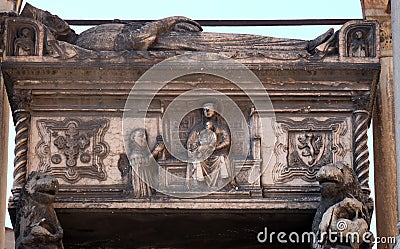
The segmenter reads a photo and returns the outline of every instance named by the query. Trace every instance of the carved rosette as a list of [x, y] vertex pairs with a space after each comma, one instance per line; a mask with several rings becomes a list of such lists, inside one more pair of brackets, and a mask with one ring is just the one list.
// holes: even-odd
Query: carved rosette
[[65, 119], [64, 121], [46, 120], [37, 120], [37, 125], [41, 139], [36, 147], [36, 153], [40, 159], [40, 171], [47, 172], [54, 176], [61, 178], [70, 183], [74, 183], [78, 181], [82, 178], [91, 178], [101, 180], [106, 180], [106, 173], [104, 167], [103, 159], [106, 158], [109, 152], [109, 145], [104, 141], [104, 137], [109, 125], [109, 121], [101, 119], [99, 120], [83, 121], [79, 119]]
[[273, 169], [273, 179], [275, 183], [283, 183], [288, 182], [296, 178], [309, 182], [314, 182], [317, 173], [321, 166], [330, 163], [343, 160], [346, 153], [344, 146], [341, 141], [348, 131], [346, 120], [334, 119], [330, 119], [323, 121], [319, 121], [315, 119], [309, 118], [301, 121], [296, 121], [289, 119], [282, 119], [274, 122], [274, 129], [277, 139], [274, 150], [277, 160]]
[[31, 91], [23, 90], [21, 91], [17, 91], [12, 97], [10, 102], [12, 107], [16, 134], [15, 138], [14, 159], [14, 170], [13, 175], [14, 179], [13, 186], [11, 191], [13, 195], [10, 199], [10, 206], [12, 206], [19, 200], [22, 188], [26, 181], [27, 169], [28, 137], [29, 139], [30, 122], [31, 114], [30, 116], [29, 106], [31, 99]]
[[369, 116], [369, 112], [364, 110], [358, 110], [353, 113], [354, 121], [354, 146], [353, 144], [354, 152], [354, 160], [353, 164], [354, 170], [357, 175], [360, 184], [363, 191], [369, 194], [370, 190], [368, 182], [369, 180], [369, 152], [367, 143], [368, 141], [367, 131], [368, 131]]

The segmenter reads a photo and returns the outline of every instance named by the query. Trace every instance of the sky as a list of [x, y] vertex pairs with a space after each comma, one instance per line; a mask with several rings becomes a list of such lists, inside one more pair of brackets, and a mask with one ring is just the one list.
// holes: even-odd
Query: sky
[[[276, 19], [334, 19], [338, 18], [353, 19], [362, 19], [360, 0], [278, 0], [251, 0], [243, 1], [221, 0], [204, 0], [200, 1], [184, 0], [161, 0], [143, 1], [121, 0], [109, 1], [75, 0], [62, 1], [58, 0], [30, 0], [29, 3], [37, 7], [51, 12], [64, 19], [119, 19], [123, 20], [144, 19], [159, 19], [170, 16], [186, 16], [195, 20], [200, 19], [218, 20], [229, 19], [259, 19], [263, 20]], [[290, 27], [203, 27], [205, 31], [216, 32], [255, 34], [289, 38], [312, 39], [323, 33], [331, 27], [337, 30], [341, 26], [293, 26]], [[8, 196], [11, 195], [13, 160], [14, 138], [13, 125], [10, 121], [9, 165], [8, 182]], [[72, 27], [79, 33], [88, 27]], [[8, 215], [5, 226], [12, 227]], [[372, 151], [372, 144], [370, 144], [370, 151]]]
[[[124, 0], [108, 1], [78, 0], [59, 1], [51, 0], [30, 0], [29, 3], [35, 6], [49, 11], [65, 19], [160, 19], [165, 17], [181, 15], [194, 19], [290, 19], [302, 19], [315, 18], [319, 19], [328, 18], [352, 18], [357, 19], [362, 18], [360, 0], [338, 0], [334, 1], [328, 0], [249, 0], [245, 1], [219, 0], [204, 0], [200, 1], [184, 0], [163, 0], [141, 1]], [[327, 30], [329, 27], [319, 27], [312, 26], [308, 27], [291, 27], [287, 28], [277, 27], [231, 28], [221, 27], [205, 28], [206, 31], [242, 33], [250, 33], [273, 36], [293, 38], [312, 39]]]

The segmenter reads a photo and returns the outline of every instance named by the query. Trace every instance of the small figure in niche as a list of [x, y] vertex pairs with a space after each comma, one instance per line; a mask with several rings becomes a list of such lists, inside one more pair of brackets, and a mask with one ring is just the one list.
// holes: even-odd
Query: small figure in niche
[[17, 56], [31, 56], [35, 54], [34, 43], [34, 33], [30, 28], [24, 27], [19, 30], [18, 34], [18, 38], [15, 39], [14, 44], [14, 55]]
[[365, 39], [364, 35], [362, 31], [356, 31], [353, 35], [353, 39], [350, 45], [350, 48], [349, 48], [351, 56], [354, 57], [368, 57], [368, 47], [366, 43], [365, 44]]

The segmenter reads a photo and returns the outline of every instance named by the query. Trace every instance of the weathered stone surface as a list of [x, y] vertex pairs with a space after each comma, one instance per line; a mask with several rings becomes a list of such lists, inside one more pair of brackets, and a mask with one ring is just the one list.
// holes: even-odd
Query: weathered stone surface
[[390, 0], [360, 0], [361, 4], [362, 4], [362, 8], [364, 12], [368, 12], [368, 10], [378, 9], [382, 9], [383, 10], [387, 13], [390, 13]]
[[332, 29], [313, 40], [309, 41], [249, 35], [201, 32], [202, 28], [198, 23], [186, 17], [174, 16], [147, 23], [127, 23], [104, 24], [89, 29], [83, 32], [78, 36], [62, 19], [46, 11], [38, 9], [31, 5], [27, 4], [22, 12], [21, 16], [36, 20], [44, 24], [50, 31], [56, 40], [67, 42], [78, 46], [79, 48], [65, 44], [60, 45], [54, 42], [47, 42], [48, 49], [54, 52], [53, 56], [67, 57], [72, 56], [67, 50], [76, 50], [80, 48], [96, 51], [137, 51], [146, 50], [167, 51], [174, 50], [189, 51], [228, 52], [251, 51], [267, 57], [279, 59], [298, 59], [302, 57], [310, 58], [314, 54], [316, 58], [332, 54], [337, 54], [338, 45], [337, 38]]
[[15, 229], [16, 248], [20, 248], [33, 249], [37, 248], [60, 249], [64, 248], [62, 243], [63, 231], [52, 206], [58, 191], [58, 181], [53, 177], [44, 175], [44, 174], [32, 170], [23, 188], [21, 197], [17, 205], [17, 212], [15, 225]]
[[[260, 87], [249, 86], [247, 93], [226, 78], [202, 72], [200, 68], [194, 73], [175, 77], [153, 95], [147, 90], [156, 84], [150, 80], [145, 82], [134, 105], [126, 107], [129, 93], [148, 69], [165, 59], [181, 54], [183, 63], [160, 68], [159, 75], [166, 76], [173, 72], [184, 72], [201, 58], [206, 62], [202, 67], [212, 65], [212, 71], [238, 75], [239, 70], [230, 68], [214, 55], [193, 51], [149, 50], [97, 51], [87, 49], [56, 39], [54, 34], [40, 21], [24, 17], [10, 17], [5, 19], [3, 72], [17, 128], [14, 200], [18, 201], [27, 173], [41, 171], [54, 176], [60, 183], [60, 192], [55, 203], [62, 222], [67, 221], [64, 242], [71, 246], [82, 245], [81, 231], [74, 228], [74, 223], [86, 226], [85, 235], [93, 239], [88, 245], [102, 246], [95, 241], [107, 233], [107, 227], [92, 222], [106, 213], [114, 215], [122, 227], [132, 227], [122, 213], [134, 214], [134, 222], [147, 219], [146, 213], [152, 213], [159, 218], [163, 216], [177, 217], [186, 211], [194, 222], [204, 225], [195, 215], [212, 219], [217, 212], [224, 213], [215, 223], [226, 224], [223, 220], [232, 218], [238, 225], [237, 234], [245, 229], [246, 217], [259, 227], [261, 223], [272, 224], [278, 230], [281, 223], [293, 224], [294, 219], [300, 223], [297, 231], [310, 231], [312, 218], [320, 198], [316, 174], [323, 165], [343, 161], [354, 168], [365, 193], [368, 192], [368, 162], [361, 156], [368, 153], [364, 131], [369, 121], [379, 70], [379, 47], [377, 43], [379, 36], [375, 22], [354, 21], [346, 24], [336, 33], [329, 32], [316, 40], [316, 49], [327, 53], [309, 53], [304, 40], [295, 45], [292, 40], [283, 38], [285, 53], [280, 46], [273, 48], [267, 43], [276, 40], [264, 37], [259, 41], [264, 52], [256, 52], [245, 45], [218, 52], [218, 54], [232, 58], [245, 65], [260, 82]], [[201, 88], [208, 88], [227, 96], [238, 109], [234, 117], [244, 116], [242, 122], [238, 119], [228, 126], [231, 138], [229, 151], [247, 153], [229, 162], [237, 182], [229, 190], [217, 188], [210, 193], [195, 188], [187, 190], [187, 184], [191, 171], [188, 162], [171, 153], [168, 147], [155, 153], [143, 153], [139, 147], [131, 148], [124, 143], [137, 128], [143, 130], [150, 148], [162, 136], [165, 143], [192, 147], [195, 153], [194, 143], [201, 145], [214, 144], [212, 134], [204, 144], [200, 143], [200, 134], [210, 120], [200, 108], [186, 112], [180, 120], [168, 117], [165, 113], [175, 99], [182, 96], [179, 112], [191, 105], [198, 92], [192, 92], [182, 97], [183, 93]], [[148, 167], [147, 158], [160, 166], [156, 175], [155, 192], [143, 184], [139, 195], [134, 195], [134, 167]], [[139, 241], [138, 246], [178, 246], [177, 239], [160, 243], [137, 237], [140, 228], [131, 228], [124, 237]], [[124, 113], [139, 106], [140, 101], [151, 99], [144, 123], [132, 116], [124, 127]], [[26, 28], [34, 33], [29, 52], [19, 50], [18, 35]], [[210, 92], [200, 96], [205, 103], [218, 103], [219, 95]], [[264, 100], [267, 95], [266, 90], [273, 105], [256, 108], [252, 99]], [[213, 127], [223, 127], [223, 117], [210, 123], [210, 131], [218, 133]], [[228, 165], [224, 155], [218, 155], [221, 162], [218, 167], [222, 176], [223, 165]], [[197, 234], [195, 226], [186, 227], [182, 225], [179, 230]], [[120, 247], [124, 242], [111, 239], [108, 247]], [[230, 38], [238, 42], [249, 36], [231, 34]], [[174, 132], [180, 133], [172, 143], [169, 134]], [[211, 229], [202, 239], [213, 235], [217, 229]], [[299, 43], [307, 56], [299, 56]], [[279, 219], [264, 214], [280, 213]], [[143, 226], [150, 230], [151, 223], [143, 222]], [[86, 217], [79, 213], [84, 210], [91, 214]], [[162, 19], [153, 24], [157, 30]], [[156, 42], [169, 38], [158, 36]], [[198, 132], [191, 141], [191, 131]], [[284, 217], [290, 214], [293, 220]], [[223, 143], [229, 139], [219, 139]], [[203, 198], [193, 198], [202, 194]]]
[[[318, 241], [314, 242], [311, 248], [371, 248], [373, 243], [372, 234], [369, 230], [373, 209], [373, 201], [369, 198], [368, 194], [363, 193], [357, 176], [353, 169], [340, 161], [335, 163], [326, 165], [321, 167], [316, 177], [320, 184], [321, 196], [321, 201], [314, 218], [312, 230], [318, 236]], [[350, 238], [348, 234], [357, 234], [358, 238]], [[367, 236], [368, 232], [371, 235]]]
[[[387, 237], [393, 236], [398, 232], [397, 225], [398, 216], [397, 211], [397, 202], [396, 177], [395, 140], [394, 134], [396, 130], [395, 126], [393, 108], [394, 108], [393, 97], [393, 57], [381, 58], [382, 66], [380, 77], [380, 84], [378, 85], [376, 103], [373, 114], [374, 155], [375, 177], [375, 190], [377, 226], [378, 236]], [[379, 245], [380, 248], [389, 248], [384, 245]]]
[[[396, 144], [394, 140], [395, 136], [394, 112], [393, 77], [392, 27], [391, 8], [391, 0], [362, 0], [362, 9], [365, 19], [370, 20], [375, 20], [379, 23], [380, 49], [381, 59], [380, 57], [381, 71], [377, 93], [376, 104], [374, 108], [373, 117], [374, 152], [375, 184], [377, 231], [379, 237], [391, 237], [398, 233], [397, 223], [398, 219], [397, 203], [398, 195], [396, 185], [396, 167], [395, 148]], [[392, 248], [390, 244], [379, 244], [376, 246], [380, 249]]]

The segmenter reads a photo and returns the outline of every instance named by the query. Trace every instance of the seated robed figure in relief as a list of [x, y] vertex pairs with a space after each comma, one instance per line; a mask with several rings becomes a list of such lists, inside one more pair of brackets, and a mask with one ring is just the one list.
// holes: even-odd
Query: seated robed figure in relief
[[239, 189], [235, 179], [233, 165], [228, 156], [231, 143], [231, 135], [228, 126], [219, 121], [218, 115], [214, 103], [207, 103], [203, 105], [203, 113], [204, 119], [193, 127], [187, 139], [187, 145], [189, 161], [188, 166], [188, 177], [194, 179], [199, 187], [205, 187], [217, 190], [222, 187], [234, 189]]

